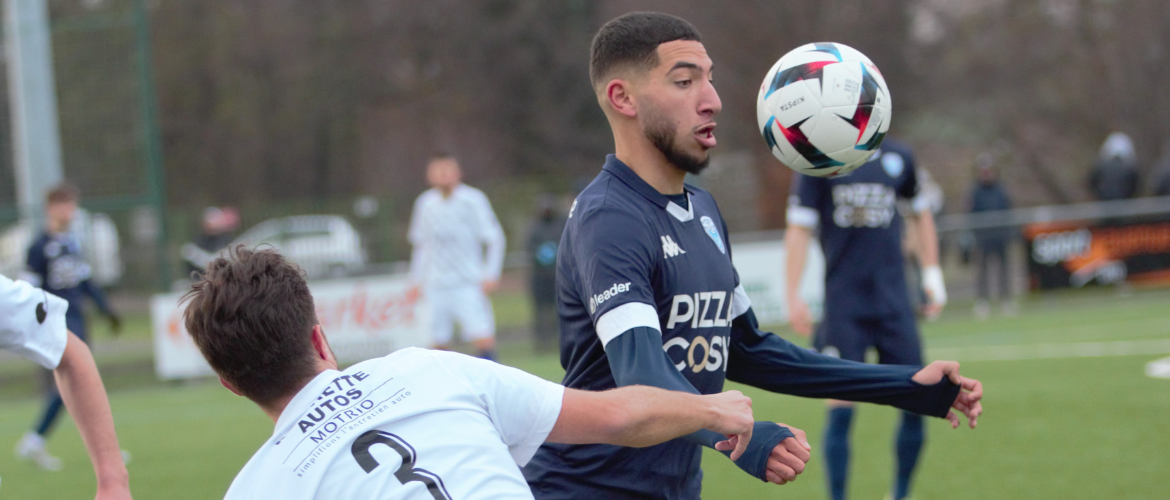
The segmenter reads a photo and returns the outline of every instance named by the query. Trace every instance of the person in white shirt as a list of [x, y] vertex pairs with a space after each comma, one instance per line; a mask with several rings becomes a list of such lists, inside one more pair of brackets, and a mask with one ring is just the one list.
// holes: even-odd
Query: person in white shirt
[[108, 399], [93, 357], [86, 344], [68, 330], [65, 325], [65, 313], [69, 305], [65, 300], [45, 292], [22, 281], [14, 281], [0, 274], [0, 348], [20, 355], [54, 371], [57, 384], [68, 410], [72, 414], [95, 469], [97, 481], [96, 500], [127, 500], [131, 498], [127, 472], [118, 443]]
[[750, 399], [735, 391], [703, 396], [635, 385], [598, 393], [568, 389], [513, 368], [456, 353], [409, 348], [341, 370], [316, 319], [313, 300], [299, 269], [273, 250], [249, 250], [241, 246], [209, 264], [206, 272], [183, 298], [189, 302], [183, 320], [197, 346], [228, 389], [255, 402], [275, 423], [274, 432], [238, 474], [225, 496], [228, 500], [261, 498], [298, 499], [533, 499], [533, 495], [520, 470], [543, 442], [596, 443], [645, 447], [706, 428], [729, 437], [718, 446], [738, 458], [751, 438], [753, 422]]
[[412, 298], [417, 298], [421, 289], [431, 310], [432, 347], [445, 350], [450, 349], [455, 323], [459, 324], [464, 340], [473, 342], [481, 358], [495, 360], [495, 328], [492, 307], [487, 295], [498, 287], [505, 249], [505, 237], [488, 199], [482, 191], [461, 183], [461, 168], [453, 156], [442, 154], [431, 158], [427, 167], [427, 178], [432, 187], [420, 195], [414, 204], [408, 238], [413, 246], [411, 264]]

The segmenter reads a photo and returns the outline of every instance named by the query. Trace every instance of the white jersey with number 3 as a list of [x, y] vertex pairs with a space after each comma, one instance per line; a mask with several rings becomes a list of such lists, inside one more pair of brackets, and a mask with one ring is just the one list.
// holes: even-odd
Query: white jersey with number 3
[[560, 413], [564, 387], [515, 369], [456, 353], [407, 348], [381, 358], [359, 363], [344, 371], [327, 371], [318, 375], [291, 400], [276, 425], [275, 432], [238, 474], [225, 497], [230, 500], [269, 498], [287, 500], [310, 499], [532, 499], [532, 494], [520, 471], [550, 433]]

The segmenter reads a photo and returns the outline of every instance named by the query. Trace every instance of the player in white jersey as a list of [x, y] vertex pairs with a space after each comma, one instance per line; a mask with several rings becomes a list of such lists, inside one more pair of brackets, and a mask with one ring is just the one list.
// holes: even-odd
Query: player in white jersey
[[420, 287], [432, 312], [432, 346], [443, 350], [450, 348], [455, 322], [459, 323], [463, 338], [474, 343], [481, 358], [495, 360], [495, 326], [491, 304], [487, 296], [498, 287], [505, 247], [505, 237], [488, 199], [482, 191], [461, 183], [461, 172], [457, 159], [448, 155], [438, 155], [430, 159], [427, 168], [427, 178], [432, 188], [420, 195], [414, 205], [408, 237], [413, 247], [411, 263], [412, 296], [417, 297]]
[[116, 436], [112, 415], [105, 391], [91, 353], [85, 343], [67, 330], [65, 324], [66, 301], [21, 281], [14, 281], [0, 274], [0, 348], [19, 354], [53, 371], [59, 389], [67, 407], [72, 415], [94, 466], [98, 485], [96, 499], [101, 500], [131, 499], [128, 483], [128, 474], [124, 464]]
[[568, 389], [513, 368], [456, 353], [409, 348], [340, 370], [316, 317], [313, 300], [298, 268], [272, 250], [252, 251], [238, 246], [229, 257], [214, 260], [186, 296], [185, 324], [195, 342], [227, 388], [256, 402], [275, 423], [274, 433], [238, 474], [225, 497], [229, 499], [467, 499], [534, 498], [520, 471], [543, 441], [567, 443], [605, 443], [639, 447], [651, 446], [704, 428], [729, 436], [719, 447], [737, 458], [748, 445], [753, 424], [750, 399], [735, 391], [705, 396], [638, 386], [595, 392]]

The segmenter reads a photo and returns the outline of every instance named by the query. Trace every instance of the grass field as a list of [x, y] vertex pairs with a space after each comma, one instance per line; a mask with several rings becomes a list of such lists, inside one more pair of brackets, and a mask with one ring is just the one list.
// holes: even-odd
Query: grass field
[[[1050, 498], [1055, 499], [1170, 499], [1170, 380], [1149, 378], [1143, 373], [1147, 362], [1170, 355], [1170, 290], [1147, 290], [1121, 296], [1110, 290], [1056, 294], [1023, 302], [1019, 316], [975, 323], [966, 307], [957, 304], [940, 321], [923, 326], [930, 355], [964, 360], [963, 373], [985, 382], [985, 413], [977, 430], [950, 430], [942, 420], [932, 420], [914, 495], [918, 499]], [[234, 475], [271, 431], [271, 425], [256, 407], [209, 381], [175, 385], [154, 382], [141, 370], [115, 370], [110, 375], [111, 397], [122, 445], [135, 456], [129, 468], [136, 499], [220, 499]], [[93, 474], [73, 424], [64, 420], [49, 446], [67, 462], [65, 472], [47, 473], [15, 461], [7, 448], [28, 428], [41, 403], [23, 387], [0, 391], [0, 499], [56, 499], [92, 497]], [[754, 398], [757, 418], [782, 421], [807, 431], [814, 446], [813, 461], [796, 483], [780, 487], [761, 483], [743, 473], [721, 455], [711, 452], [704, 457], [705, 478], [704, 499], [776, 498], [825, 498], [819, 437], [825, 413], [822, 402], [776, 395], [731, 384]], [[884, 407], [862, 406], [854, 421], [851, 499], [881, 499], [889, 487], [893, 467], [891, 445], [896, 412]], [[525, 344], [502, 346], [503, 361], [557, 381], [562, 373], [555, 355], [532, 355]], [[127, 333], [130, 338], [146, 336], [141, 331]]]

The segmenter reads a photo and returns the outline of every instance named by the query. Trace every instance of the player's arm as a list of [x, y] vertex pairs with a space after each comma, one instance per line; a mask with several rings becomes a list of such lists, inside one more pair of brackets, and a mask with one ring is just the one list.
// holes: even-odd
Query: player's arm
[[481, 232], [480, 238], [485, 246], [484, 279], [485, 291], [492, 292], [497, 285], [501, 275], [506, 246], [505, 235], [487, 197], [481, 194], [480, 207], [478, 213], [480, 220], [478, 226]]
[[409, 271], [411, 288], [407, 291], [412, 300], [418, 296], [418, 288], [424, 283], [430, 264], [429, 260], [432, 253], [425, 245], [427, 228], [423, 227], [424, 223], [423, 212], [425, 208], [425, 193], [417, 198], [412, 209], [411, 218], [407, 236], [412, 248]]
[[913, 156], [907, 153], [902, 155], [906, 165], [904, 169], [904, 178], [897, 191], [898, 196], [909, 199], [914, 216], [911, 222], [916, 225], [918, 240], [915, 244], [922, 268], [922, 286], [926, 293], [929, 302], [925, 307], [923, 313], [929, 319], [937, 318], [947, 301], [947, 295], [938, 256], [938, 238], [929, 195], [921, 186], [918, 177], [918, 171]]
[[[733, 319], [727, 379], [775, 392], [805, 397], [824, 398], [888, 405], [923, 415], [948, 418], [954, 427], [958, 426], [958, 418], [950, 411], [953, 407], [966, 415], [973, 429], [982, 410], [980, 402], [983, 390], [979, 381], [959, 376], [959, 363], [938, 361], [921, 369], [915, 366], [891, 365], [876, 365], [842, 360], [799, 347], [774, 334], [760, 331], [754, 312], [748, 307]], [[735, 302], [747, 302], [746, 295], [738, 288]]]
[[604, 391], [586, 391], [566, 389], [559, 417], [546, 441], [573, 444], [602, 443], [633, 447], [652, 446], [705, 428], [729, 438], [717, 443], [717, 449], [731, 452], [732, 460], [738, 459], [750, 442], [754, 422], [751, 407], [751, 400], [737, 390], [706, 396], [642, 386], [630, 386]]
[[105, 390], [90, 350], [79, 338], [69, 332], [67, 343], [59, 365], [54, 371], [57, 384], [65, 404], [75, 421], [94, 467], [98, 485], [97, 500], [127, 499], [131, 498], [128, 481], [128, 474], [123, 461], [114, 426], [112, 414]]
[[819, 213], [816, 208], [821, 204], [828, 202], [827, 186], [823, 180], [797, 174], [793, 179], [792, 191], [786, 213], [786, 221], [787, 225], [784, 236], [785, 256], [785, 295], [790, 325], [795, 332], [806, 337], [812, 334], [813, 321], [807, 305], [799, 293], [799, 287], [807, 260], [808, 248], [813, 229], [819, 224]]
[[92, 299], [98, 308], [109, 320], [111, 331], [116, 335], [121, 331], [121, 318], [113, 310], [110, 305], [104, 292], [93, 282], [92, 278], [81, 281], [80, 286], [82, 291]]
[[[628, 329], [605, 344], [606, 355], [616, 383], [620, 387], [640, 385], [693, 394], [699, 393], [673, 365], [662, 348], [662, 337], [657, 327], [641, 326]], [[737, 466], [760, 480], [782, 484], [795, 479], [809, 459], [811, 449], [802, 430], [766, 421], [754, 423], [751, 440], [742, 455], [733, 458]], [[724, 435], [704, 429], [681, 436], [684, 440], [723, 452], [727, 456], [732, 457], [719, 443], [724, 440]], [[636, 315], [628, 311], [616, 311], [621, 315]], [[652, 314], [653, 308], [645, 304], [634, 304], [647, 308]], [[605, 338], [604, 327], [598, 332]], [[656, 326], [657, 318], [655, 313], [652, 317]], [[644, 321], [652, 321], [648, 315]]]

